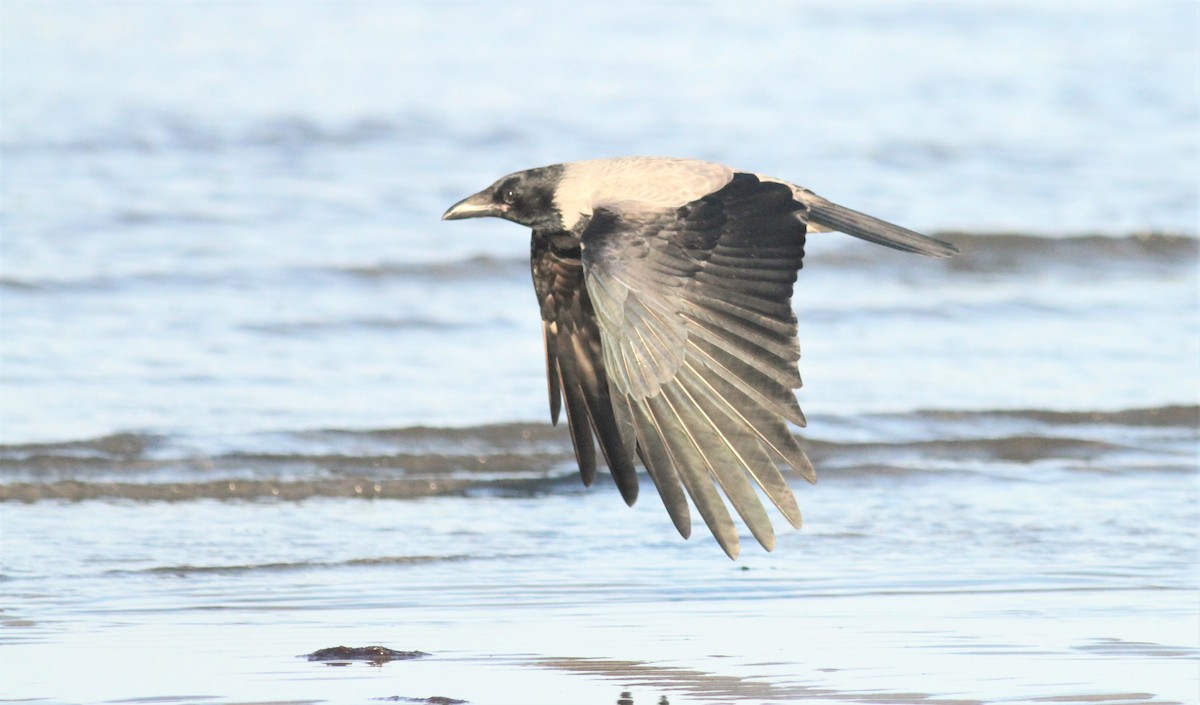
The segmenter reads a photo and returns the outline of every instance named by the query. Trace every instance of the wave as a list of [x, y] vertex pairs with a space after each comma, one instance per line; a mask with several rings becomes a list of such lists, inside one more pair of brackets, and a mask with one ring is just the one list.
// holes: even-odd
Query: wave
[[[401, 499], [479, 493], [530, 495], [578, 487], [574, 457], [566, 430], [545, 424], [512, 423], [459, 428], [420, 427], [366, 430], [322, 430], [253, 434], [233, 439], [201, 439], [129, 432], [66, 442], [0, 445], [0, 501], [81, 500], [116, 497], [148, 501], [175, 501], [200, 499], [296, 501], [314, 497]], [[1177, 405], [1112, 411], [999, 410], [985, 411], [922, 411], [813, 419], [824, 436], [806, 432], [801, 441], [824, 476], [940, 474], [970, 472], [1007, 477], [1032, 463], [1085, 472], [1196, 472], [1200, 427], [1200, 406]]]
[[[1099, 272], [1123, 272], [1141, 276], [1183, 274], [1194, 277], [1200, 258], [1200, 238], [1179, 233], [1141, 233], [1113, 236], [1096, 234], [1067, 236], [1003, 233], [971, 233], [958, 231], [934, 233], [961, 248], [960, 256], [924, 263], [930, 277], [937, 267], [947, 276], [1056, 274], [1093, 277]], [[503, 257], [472, 255], [454, 260], [384, 262], [272, 270], [235, 267], [202, 272], [138, 271], [116, 274], [40, 277], [7, 274], [0, 276], [0, 291], [23, 295], [69, 291], [113, 291], [135, 287], [210, 288], [224, 284], [241, 288], [258, 279], [272, 286], [283, 286], [292, 281], [310, 281], [312, 277], [325, 277], [373, 285], [382, 282], [470, 283], [527, 279], [529, 263], [525, 256]], [[882, 248], [865, 246], [845, 238], [840, 246], [811, 248], [804, 267], [813, 271], [905, 271], [910, 261]]]
[[963, 247], [964, 255], [945, 261], [952, 270], [975, 271], [1029, 271], [1030, 267], [1061, 266], [1068, 265], [1075, 269], [1094, 271], [1092, 267], [1118, 262], [1126, 266], [1163, 267], [1193, 267], [1200, 256], [1200, 240], [1190, 235], [1155, 232], [1144, 232], [1121, 236], [1091, 234], [1062, 237], [1045, 237], [1028, 234], [1003, 233], [987, 234], [947, 233], [941, 234]]
[[493, 147], [527, 140], [526, 133], [510, 127], [498, 128], [469, 124], [457, 125], [444, 117], [412, 112], [369, 116], [348, 120], [320, 120], [301, 115], [281, 115], [235, 123], [204, 121], [188, 115], [147, 111], [130, 115], [118, 124], [95, 127], [79, 135], [23, 135], [11, 133], [0, 139], [0, 147], [10, 154], [67, 153], [93, 154], [119, 152], [153, 153], [158, 152], [214, 153], [240, 149], [277, 149], [291, 152], [316, 148], [349, 148], [396, 143], [421, 145], [436, 142]]
[[[549, 424], [513, 422], [466, 427], [418, 426], [382, 429], [323, 429], [267, 433], [244, 438], [247, 448], [226, 453], [223, 457], [252, 460], [276, 460], [341, 457], [336, 455], [279, 453], [255, 448], [277, 448], [281, 445], [336, 449], [339, 445], [398, 449], [406, 447], [438, 455], [460, 452], [464, 457], [477, 457], [487, 451], [498, 451], [501, 455], [523, 451], [544, 452], [561, 444], [566, 432]], [[942, 424], [992, 425], [993, 420], [1022, 421], [1045, 426], [1115, 426], [1190, 429], [1200, 434], [1200, 405], [1169, 405], [1115, 410], [1090, 411], [1034, 409], [950, 410], [869, 413], [852, 417], [826, 416], [821, 422], [837, 424], [854, 423], [867, 426], [882, 421], [907, 422], [924, 428], [930, 422]], [[178, 457], [171, 451], [172, 438], [159, 433], [121, 432], [93, 438], [50, 442], [0, 444], [0, 463], [24, 458], [53, 457], [128, 460]], [[369, 454], [358, 457], [365, 462], [379, 462]], [[193, 439], [176, 439], [184, 447]], [[388, 458], [402, 457], [391, 453]]]
[[[1164, 232], [1140, 232], [1121, 235], [1093, 234], [1048, 234], [999, 232], [940, 231], [932, 235], [956, 245], [960, 250], [960, 255], [935, 262], [949, 275], [1021, 273], [1025, 274], [1058, 271], [1095, 276], [1097, 272], [1116, 268], [1147, 273], [1163, 271], [1193, 271], [1200, 260], [1200, 240], [1194, 235]], [[851, 268], [904, 266], [904, 261], [879, 248], [856, 246], [820, 251], [804, 260], [807, 266]]]
[[318, 498], [379, 499], [406, 500], [445, 496], [464, 496], [482, 493], [504, 496], [532, 496], [553, 491], [560, 484], [566, 484], [566, 477], [529, 479], [501, 478], [382, 479], [366, 474], [361, 476], [327, 480], [314, 479], [232, 480], [161, 482], [117, 482], [102, 480], [62, 480], [47, 482], [0, 482], [0, 502], [33, 502], [51, 500], [81, 501], [104, 499], [123, 499], [151, 502], [171, 502], [205, 500], [251, 500], [299, 501]]
[[1094, 424], [1120, 426], [1153, 426], [1195, 428], [1200, 427], [1200, 405], [1168, 405], [1166, 406], [1109, 411], [1071, 411], [1034, 409], [971, 411], [952, 411], [924, 410], [915, 412], [914, 416], [936, 420], [990, 419], [994, 418], [1021, 419], [1049, 424], [1068, 425]]
[[504, 258], [487, 255], [471, 255], [461, 259], [404, 262], [392, 261], [322, 267], [306, 266], [276, 269], [237, 266], [201, 271], [188, 271], [145, 269], [97, 274], [33, 276], [8, 273], [0, 275], [0, 290], [16, 294], [35, 294], [61, 292], [112, 292], [141, 288], [210, 289], [224, 285], [241, 289], [252, 283], [260, 283], [265, 286], [280, 287], [299, 281], [311, 283], [315, 277], [332, 282], [347, 281], [371, 285], [391, 281], [442, 283], [458, 284], [489, 280], [508, 280], [529, 277], [529, 262], [527, 256]]
[[[932, 234], [959, 246], [961, 255], [936, 262], [951, 276], [987, 273], [1031, 273], [1055, 268], [1086, 272], [1095, 277], [1096, 268], [1120, 267], [1151, 272], [1164, 270], [1193, 271], [1200, 260], [1200, 238], [1184, 233], [1142, 232], [1119, 235], [943, 231]], [[423, 263], [392, 262], [330, 269], [333, 273], [372, 280], [418, 278], [442, 281], [473, 281], [483, 278], [528, 277], [528, 260], [523, 256], [501, 258], [490, 256], [472, 256], [460, 260]], [[906, 268], [910, 260], [896, 257], [894, 252], [843, 238], [840, 246], [813, 248], [805, 259], [805, 267], [825, 269]], [[809, 235], [809, 242], [828, 235]]]
[[302, 571], [336, 568], [370, 567], [377, 566], [402, 566], [468, 560], [470, 556], [462, 555], [434, 556], [430, 555], [409, 555], [351, 559], [336, 561], [309, 561], [277, 562], [256, 564], [195, 565], [191, 564], [160, 566], [132, 570], [124, 569], [106, 571], [108, 575], [166, 575], [182, 577], [211, 574], [226, 575], [248, 573]]
[[[107, 293], [139, 288], [208, 289], [223, 283], [233, 286], [270, 277], [277, 277], [279, 273], [244, 267], [231, 267], [206, 271], [137, 270], [117, 273], [39, 276], [0, 275], [0, 290], [16, 294], [69, 293]], [[285, 281], [279, 280], [278, 285], [282, 285]]]
[[417, 330], [448, 331], [475, 328], [485, 325], [504, 325], [504, 321], [495, 318], [464, 320], [441, 320], [427, 317], [413, 316], [400, 316], [353, 319], [325, 320], [307, 319], [306, 320], [242, 325], [240, 329], [258, 333], [283, 336], [303, 336], [311, 334], [334, 333], [355, 330], [409, 331]]
[[323, 271], [357, 279], [372, 281], [388, 279], [411, 279], [453, 282], [462, 281], [475, 281], [481, 278], [529, 277], [529, 261], [525, 256], [505, 258], [486, 255], [472, 255], [459, 260], [422, 262], [392, 262], [334, 267]]

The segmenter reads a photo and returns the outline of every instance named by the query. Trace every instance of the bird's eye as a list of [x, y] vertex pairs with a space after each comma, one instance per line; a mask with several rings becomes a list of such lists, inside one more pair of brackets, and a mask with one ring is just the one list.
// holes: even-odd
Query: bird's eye
[[516, 194], [515, 189], [509, 188], [502, 191], [502, 199], [505, 204], [512, 205], [516, 200]]

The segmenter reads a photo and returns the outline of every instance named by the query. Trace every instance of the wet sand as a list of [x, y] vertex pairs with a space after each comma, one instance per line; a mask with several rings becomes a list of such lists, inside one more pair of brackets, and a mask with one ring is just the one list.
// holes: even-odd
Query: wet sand
[[[436, 698], [481, 703], [1104, 703], [1195, 703], [1200, 652], [1196, 584], [1169, 546], [1176, 509], [1150, 490], [1191, 487], [1186, 473], [1150, 473], [1150, 477], [1107, 476], [1080, 496], [1081, 484], [1045, 481], [1009, 493], [994, 506], [980, 477], [827, 479], [829, 502], [812, 510], [805, 531], [783, 534], [775, 554], [749, 552], [736, 563], [724, 559], [710, 539], [678, 540], [659, 507], [643, 502], [630, 511], [608, 494], [613, 488], [529, 497], [445, 497], [402, 501], [331, 499], [286, 503], [199, 501], [188, 503], [109, 502], [2, 504], [6, 572], [0, 667], [0, 698], [49, 702], [361, 703]], [[309, 661], [312, 652], [341, 645], [427, 653], [414, 659]], [[220, 555], [263, 554], [258, 566], [221, 565]], [[1118, 523], [1102, 531], [1115, 507], [1123, 507], [1133, 531]], [[875, 492], [891, 495], [885, 504], [871, 504]], [[473, 546], [469, 557], [445, 550]], [[306, 551], [325, 561], [297, 559]]]

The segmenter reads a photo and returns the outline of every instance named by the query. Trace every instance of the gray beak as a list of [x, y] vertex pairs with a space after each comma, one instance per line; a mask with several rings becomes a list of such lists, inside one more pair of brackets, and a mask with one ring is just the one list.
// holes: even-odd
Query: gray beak
[[442, 220], [453, 220], [482, 217], [501, 217], [507, 209], [505, 205], [495, 203], [490, 189], [488, 189], [463, 199], [452, 206], [443, 214]]

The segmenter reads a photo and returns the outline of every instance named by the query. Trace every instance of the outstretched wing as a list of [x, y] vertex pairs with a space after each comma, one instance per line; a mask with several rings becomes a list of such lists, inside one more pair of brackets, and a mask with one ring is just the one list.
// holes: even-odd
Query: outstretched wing
[[810, 481], [816, 481], [812, 466], [785, 423], [805, 424], [792, 390], [800, 386], [796, 321], [790, 301], [805, 242], [804, 206], [794, 200], [790, 186], [739, 173], [722, 189], [678, 208], [646, 209], [643, 203], [610, 203], [596, 209], [581, 237], [586, 288], [595, 316], [617, 429], [635, 429], [637, 449], [674, 522], [686, 537], [689, 523], [685, 490], [726, 553], [736, 558], [739, 540], [717, 484], [756, 538], [769, 551], [774, 545], [774, 532], [751, 479], [795, 527], [801, 524], [800, 512], [776, 461], [783, 460]]
[[636, 499], [638, 488], [636, 470], [633, 464], [634, 442], [631, 428], [623, 432], [618, 429], [602, 358], [601, 339], [588, 293], [584, 287], [579, 241], [564, 234], [535, 232], [533, 236], [531, 264], [534, 284], [542, 315], [552, 422], [557, 424], [564, 397], [571, 436], [583, 483], [590, 486], [596, 474], [596, 458], [593, 434], [600, 439], [600, 446], [623, 498], [631, 506]]

